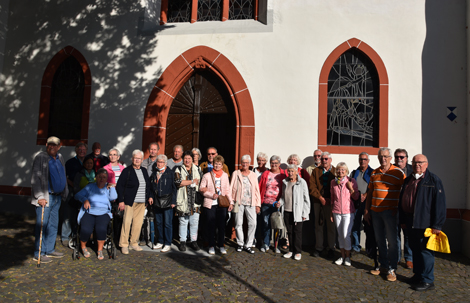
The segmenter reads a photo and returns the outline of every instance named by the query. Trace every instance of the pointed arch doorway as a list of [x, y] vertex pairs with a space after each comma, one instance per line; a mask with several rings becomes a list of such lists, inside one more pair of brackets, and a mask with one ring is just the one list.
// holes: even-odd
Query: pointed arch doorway
[[198, 148], [204, 153], [209, 147], [213, 146], [217, 148], [219, 154], [224, 156], [229, 169], [233, 171], [235, 167], [236, 127], [235, 111], [229, 94], [222, 81], [213, 73], [209, 70], [197, 70], [182, 87], [173, 101], [170, 108], [166, 126], [165, 153], [169, 159], [173, 156], [172, 148], [177, 144], [182, 144], [185, 150], [190, 150], [194, 147]]
[[[172, 115], [183, 114], [189, 115], [189, 105], [185, 113], [178, 112], [179, 94], [184, 92], [184, 87], [193, 76], [197, 77], [202, 74], [208, 82], [217, 87], [227, 111], [225, 118], [223, 113], [199, 113], [199, 144], [204, 160], [206, 151], [205, 146], [214, 145], [229, 164], [233, 163], [232, 169], [238, 169], [241, 155], [249, 154], [254, 159], [255, 122], [252, 99], [246, 84], [236, 67], [221, 53], [211, 48], [204, 46], [196, 46], [186, 51], [180, 55], [167, 67], [158, 80], [149, 97], [145, 111], [143, 127], [142, 148], [145, 152], [145, 157], [148, 157], [148, 144], [157, 141], [160, 146], [160, 154], [172, 155], [172, 147], [176, 144], [184, 144], [183, 139], [179, 141], [171, 136], [173, 130], [186, 127], [186, 141], [194, 140], [194, 131], [189, 136], [189, 131], [197, 121], [194, 117], [194, 104], [192, 104], [193, 116], [186, 116], [186, 122], [172, 128], [173, 121], [182, 120], [171, 117]], [[216, 140], [209, 140], [210, 136], [206, 131], [216, 129], [221, 132], [215, 134]], [[217, 129], [222, 123], [230, 129], [227, 133], [223, 128]], [[225, 141], [230, 141], [234, 143], [225, 145]], [[225, 150], [220, 149], [225, 146]]]

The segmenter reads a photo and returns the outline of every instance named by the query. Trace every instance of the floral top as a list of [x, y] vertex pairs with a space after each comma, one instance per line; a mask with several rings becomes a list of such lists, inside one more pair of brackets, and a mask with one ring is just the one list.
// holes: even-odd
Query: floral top
[[251, 185], [248, 176], [243, 176], [243, 190], [241, 200], [241, 205], [251, 206], [252, 195], [251, 190]]
[[280, 186], [283, 184], [276, 178], [281, 174], [279, 173], [275, 174], [271, 172], [269, 172], [269, 173], [266, 184], [266, 189], [264, 203], [267, 204], [273, 204], [278, 196], [280, 190]]

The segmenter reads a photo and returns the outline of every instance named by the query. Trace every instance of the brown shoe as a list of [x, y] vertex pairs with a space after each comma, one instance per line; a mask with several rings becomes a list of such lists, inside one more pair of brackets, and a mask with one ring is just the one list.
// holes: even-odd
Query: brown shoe
[[413, 262], [411, 261], [406, 261], [406, 268], [409, 269], [413, 269]]
[[136, 245], [132, 245], [134, 246], [129, 246], [129, 249], [136, 251], [141, 251], [143, 250], [140, 246]]
[[369, 272], [373, 275], [378, 275], [383, 274], [387, 272], [387, 270], [383, 268], [376, 268], [372, 270]]
[[396, 277], [395, 271], [393, 270], [389, 270], [387, 276], [387, 280], [390, 281], [396, 281], [397, 278]]

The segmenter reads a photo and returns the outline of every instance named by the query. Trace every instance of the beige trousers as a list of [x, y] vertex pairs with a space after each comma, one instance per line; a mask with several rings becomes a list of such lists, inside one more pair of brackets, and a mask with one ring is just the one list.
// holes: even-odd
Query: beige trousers
[[129, 247], [129, 234], [130, 236], [130, 246], [137, 246], [141, 231], [145, 210], [145, 203], [135, 203], [131, 206], [125, 205], [122, 228], [121, 233], [119, 244], [120, 247]]

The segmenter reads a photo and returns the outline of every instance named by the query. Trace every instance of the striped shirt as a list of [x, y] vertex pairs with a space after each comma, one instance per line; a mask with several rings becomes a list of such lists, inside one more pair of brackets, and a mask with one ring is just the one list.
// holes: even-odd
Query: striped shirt
[[387, 172], [383, 173], [380, 167], [373, 171], [370, 179], [369, 188], [369, 192], [372, 192], [372, 197], [371, 210], [378, 212], [391, 209], [397, 209], [399, 200], [400, 191], [405, 178], [404, 172], [396, 166], [392, 165]]
[[145, 203], [146, 183], [141, 169], [135, 169], [139, 182], [139, 187], [134, 202], [139, 203]]
[[115, 174], [115, 183], [117, 184], [118, 181], [121, 173], [121, 169], [120, 166], [111, 166], [112, 169]]

